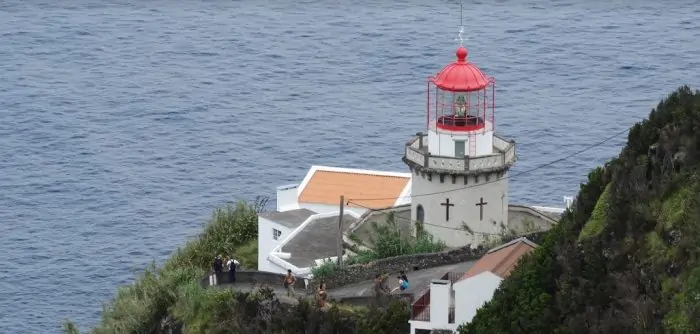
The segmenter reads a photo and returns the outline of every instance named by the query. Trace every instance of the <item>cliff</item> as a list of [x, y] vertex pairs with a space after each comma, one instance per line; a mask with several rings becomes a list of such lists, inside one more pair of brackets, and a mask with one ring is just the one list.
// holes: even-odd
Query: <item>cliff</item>
[[545, 236], [537, 250], [525, 259], [494, 295], [493, 299], [482, 308], [471, 323], [460, 328], [460, 333], [699, 333], [700, 329], [700, 177], [700, 93], [683, 86], [660, 102], [647, 119], [630, 129], [627, 143], [618, 157], [588, 174], [588, 183], [582, 184], [575, 205], [563, 217], [558, 226]]

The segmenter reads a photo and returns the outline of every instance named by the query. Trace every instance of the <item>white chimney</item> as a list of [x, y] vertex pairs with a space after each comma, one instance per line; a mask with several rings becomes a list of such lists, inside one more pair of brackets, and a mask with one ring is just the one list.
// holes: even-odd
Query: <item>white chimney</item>
[[292, 210], [299, 209], [297, 191], [298, 193], [298, 187], [297, 183], [292, 185], [288, 185], [277, 187], [276, 202], [277, 206], [276, 208], [278, 212], [282, 212]]
[[440, 328], [439, 325], [447, 325], [448, 321], [451, 292], [451, 282], [448, 280], [432, 280], [430, 286], [430, 319], [431, 325], [435, 328]]

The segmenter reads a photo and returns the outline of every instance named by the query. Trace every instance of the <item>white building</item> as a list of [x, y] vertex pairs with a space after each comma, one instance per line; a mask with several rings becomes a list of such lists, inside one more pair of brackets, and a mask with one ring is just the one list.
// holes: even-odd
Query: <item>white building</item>
[[[429, 78], [427, 97], [427, 133], [419, 133], [406, 145], [404, 159], [414, 175], [412, 186], [412, 209], [414, 219], [427, 222], [426, 230], [453, 247], [470, 244], [475, 246], [485, 241], [481, 236], [497, 234], [508, 226], [508, 171], [516, 161], [515, 142], [495, 135], [495, 80], [485, 75], [473, 64], [467, 61], [467, 50], [461, 46], [456, 51], [457, 60], [443, 68], [435, 77]], [[453, 232], [464, 225], [474, 232], [471, 236]]]
[[[290, 268], [296, 275], [303, 276], [307, 275], [314, 264], [328, 258], [336, 259], [338, 251], [339, 227], [343, 233], [356, 223], [362, 215], [371, 210], [389, 208], [410, 203], [411, 173], [403, 173], [320, 166], [312, 166], [300, 184], [279, 187], [277, 191], [277, 206], [274, 212], [260, 213], [258, 220], [258, 270], [263, 271], [285, 273]], [[340, 199], [341, 194], [345, 199], [344, 216], [341, 228], [339, 219]]]
[[454, 330], [462, 324], [470, 322], [476, 314], [477, 310], [490, 300], [502, 281], [506, 278], [515, 267], [521, 258], [535, 249], [537, 245], [525, 238], [520, 238], [492, 249], [463, 275], [457, 275], [450, 273], [446, 274], [440, 279], [432, 281], [428, 290], [413, 303], [411, 320], [409, 320], [411, 327], [411, 334], [429, 333], [435, 329], [445, 329]]

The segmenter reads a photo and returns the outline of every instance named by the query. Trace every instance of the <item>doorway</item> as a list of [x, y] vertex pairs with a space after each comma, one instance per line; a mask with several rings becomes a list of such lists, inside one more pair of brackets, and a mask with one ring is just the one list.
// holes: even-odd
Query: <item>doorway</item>
[[462, 140], [458, 140], [460, 141], [455, 141], [455, 157], [464, 157], [465, 155], [465, 153], [466, 141]]

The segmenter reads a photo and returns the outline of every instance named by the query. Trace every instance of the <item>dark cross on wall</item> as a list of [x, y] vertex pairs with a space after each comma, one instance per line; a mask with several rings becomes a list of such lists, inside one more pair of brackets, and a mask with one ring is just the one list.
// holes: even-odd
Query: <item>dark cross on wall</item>
[[450, 204], [449, 198], [447, 198], [445, 203], [441, 203], [441, 205], [446, 207], [446, 221], [449, 221], [449, 213], [450, 207], [452, 207], [455, 205], [451, 203]]
[[487, 205], [488, 203], [483, 201], [483, 197], [481, 197], [480, 200], [480, 202], [475, 205], [480, 207], [480, 220], [483, 220], [483, 213], [484, 205]]

